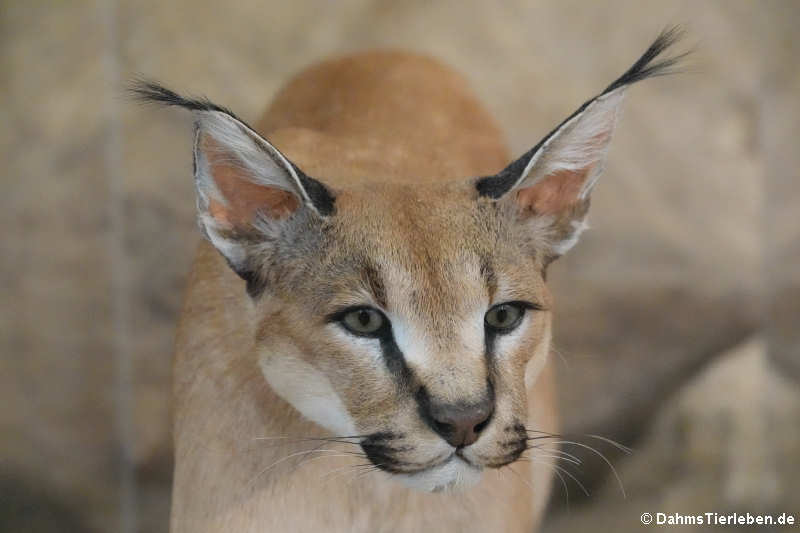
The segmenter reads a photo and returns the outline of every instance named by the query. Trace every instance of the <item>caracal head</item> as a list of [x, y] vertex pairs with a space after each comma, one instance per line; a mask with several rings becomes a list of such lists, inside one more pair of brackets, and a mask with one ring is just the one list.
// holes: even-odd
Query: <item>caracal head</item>
[[545, 267], [572, 247], [585, 227], [590, 194], [600, 174], [626, 88], [636, 81], [665, 72], [676, 60], [653, 61], [675, 38], [669, 31], [659, 37], [636, 64], [600, 94], [583, 105], [527, 153], [494, 176], [465, 176], [463, 180], [420, 184], [383, 183], [378, 175], [371, 184], [337, 190], [309, 176], [265, 139], [230, 112], [207, 101], [189, 100], [152, 83], [136, 89], [144, 98], [191, 109], [196, 114], [195, 167], [200, 228], [245, 283], [241, 297], [250, 299], [257, 327], [252, 346], [264, 376], [272, 388], [304, 416], [337, 436], [357, 437], [366, 455], [378, 467], [414, 487], [429, 491], [466, 487], [478, 481], [485, 469], [501, 467], [517, 460], [528, 446], [527, 394], [543, 365], [550, 346], [551, 298], [544, 281]]

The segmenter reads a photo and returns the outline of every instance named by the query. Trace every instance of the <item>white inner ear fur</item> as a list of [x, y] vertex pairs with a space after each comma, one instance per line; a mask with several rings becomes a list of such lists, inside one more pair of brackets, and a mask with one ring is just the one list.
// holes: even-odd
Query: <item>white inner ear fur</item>
[[[240, 166], [250, 181], [259, 185], [281, 189], [295, 194], [314, 210], [314, 207], [305, 191], [293, 166], [278, 150], [262, 137], [243, 123], [224, 113], [216, 111], [203, 111], [198, 113], [197, 125], [198, 131], [195, 142], [195, 156], [199, 162], [203, 153], [198, 143], [202, 134], [206, 134], [219, 145], [221, 151], [231, 156], [226, 162]], [[213, 178], [207, 160], [205, 166], [198, 166], [198, 177], [201, 181], [199, 185], [213, 185]]]
[[514, 187], [515, 188], [526, 188], [534, 185], [546, 177], [558, 171], [577, 171], [589, 168], [578, 199], [585, 199], [591, 191], [602, 171], [603, 165], [618, 117], [624, 95], [625, 86], [596, 99], [582, 112], [565, 123], [545, 141], [541, 147], [531, 158]]
[[574, 220], [570, 223], [574, 231], [565, 239], [550, 244], [551, 250], [558, 255], [563, 255], [576, 245], [582, 233], [590, 227], [585, 217], [584, 219], [578, 220]]
[[226, 238], [219, 231], [229, 229], [215, 219], [204, 211], [200, 211], [198, 218], [199, 225], [213, 246], [234, 265], [241, 265], [246, 261], [247, 255], [247, 251], [239, 242]]
[[[316, 210], [308, 198], [293, 167], [277, 149], [244, 124], [225, 113], [214, 111], [204, 111], [196, 113], [197, 119], [194, 146], [195, 178], [197, 197], [198, 222], [201, 229], [213, 245], [234, 265], [243, 265], [247, 259], [248, 251], [242, 244], [224, 236], [222, 232], [231, 229], [228, 225], [212, 217], [208, 210], [212, 200], [226, 206], [230, 204], [220, 190], [215, 180], [211, 161], [235, 166], [240, 169], [242, 179], [264, 186], [288, 191], [298, 196], [312, 209]], [[262, 218], [254, 220], [254, 227], [268, 236], [278, 231], [271, 222]], [[202, 146], [202, 137], [207, 136], [214, 141], [215, 158], [209, 158], [208, 146]]]

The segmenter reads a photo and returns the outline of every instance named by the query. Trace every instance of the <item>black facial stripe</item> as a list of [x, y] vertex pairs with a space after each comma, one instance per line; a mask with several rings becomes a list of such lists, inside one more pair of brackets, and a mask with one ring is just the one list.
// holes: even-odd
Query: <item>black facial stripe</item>
[[397, 447], [378, 443], [363, 442], [361, 445], [368, 448], [376, 453], [388, 454], [407, 452], [413, 450], [413, 447], [409, 446], [401, 446]]
[[522, 424], [518, 422], [511, 427], [506, 429], [506, 431], [509, 432], [513, 431], [519, 434], [524, 436], [526, 433], [526, 427]]
[[490, 368], [494, 365], [496, 340], [497, 334], [492, 330], [484, 328], [485, 332], [485, 357]]
[[339, 310], [327, 316], [327, 322], [341, 322], [344, 316], [351, 312], [366, 308], [373, 309], [383, 315], [383, 325], [377, 331], [367, 334], [361, 334], [345, 327], [350, 334], [367, 338], [377, 339], [380, 343], [380, 347], [384, 362], [388, 370], [395, 378], [401, 390], [410, 391], [414, 380], [413, 373], [406, 363], [404, 355], [395, 341], [389, 319], [379, 310], [366, 306], [351, 306]]
[[402, 435], [395, 434], [390, 432], [378, 432], [367, 436], [359, 443], [370, 461], [379, 468], [388, 472], [397, 473], [401, 472], [406, 463], [393, 458], [392, 453], [410, 451], [410, 448], [406, 446], [391, 446], [391, 442], [402, 439]]
[[382, 470], [392, 473], [400, 473], [404, 472], [403, 467], [409, 464], [398, 460], [385, 450], [369, 444], [362, 444], [361, 446], [370, 461], [377, 467]]
[[504, 332], [504, 331], [485, 326], [485, 353], [490, 362], [494, 355], [496, 340], [497, 336], [510, 332], [517, 328], [525, 318], [525, 314], [529, 311], [540, 311], [545, 309], [542, 305], [532, 302], [516, 300], [518, 301], [512, 301], [502, 302], [493, 306], [490, 310], [500, 305], [509, 305], [521, 308], [524, 311], [517, 325]]
[[451, 456], [443, 458], [439, 457], [423, 463], [413, 462], [397, 458], [396, 454], [411, 452], [415, 449], [410, 445], [391, 445], [392, 442], [398, 441], [403, 442], [404, 435], [387, 432], [378, 432], [369, 435], [360, 441], [360, 445], [371, 462], [380, 469], [394, 474], [413, 474], [427, 469], [447, 461]]
[[362, 267], [362, 275], [367, 284], [368, 287], [377, 304], [384, 308], [387, 308], [387, 300], [385, 287], [381, 277], [374, 265], [367, 263]]
[[486, 284], [489, 301], [492, 301], [497, 288], [497, 277], [490, 259], [490, 258], [484, 256], [481, 260], [480, 270]]
[[397, 345], [390, 328], [388, 334], [380, 337], [380, 346], [384, 361], [388, 370], [395, 378], [401, 390], [410, 391], [414, 380], [413, 374], [406, 362], [404, 355]]
[[500, 468], [516, 461], [525, 451], [526, 447], [523, 445], [522, 447], [510, 453], [503, 456], [498, 460], [491, 463], [485, 464], [486, 467], [491, 468]]
[[417, 404], [417, 408], [419, 416], [426, 424], [429, 427], [436, 432], [436, 421], [431, 416], [430, 397], [425, 386], [420, 386], [414, 394], [414, 398]]
[[399, 434], [391, 432], [384, 431], [370, 434], [361, 441], [363, 443], [373, 444], [384, 443], [390, 441], [404, 438], [406, 436], [403, 434]]
[[497, 361], [495, 356], [496, 342], [498, 334], [496, 330], [489, 328], [484, 325], [484, 355], [488, 369], [488, 373], [491, 381], [495, 378], [497, 370]]

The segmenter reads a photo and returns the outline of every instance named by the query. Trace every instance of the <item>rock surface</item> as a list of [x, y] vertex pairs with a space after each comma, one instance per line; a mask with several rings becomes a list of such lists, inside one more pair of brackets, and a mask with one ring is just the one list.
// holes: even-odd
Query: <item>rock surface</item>
[[[630, 456], [616, 464], [627, 495], [624, 499], [613, 478], [582, 505], [562, 506], [552, 516], [545, 531], [549, 533], [598, 530], [603, 531], [624, 531], [639, 530], [642, 512], [698, 516], [708, 512], [778, 516], [782, 513], [791, 513], [797, 525], [799, 519], [800, 498], [793, 488], [800, 470], [797, 459], [800, 455], [800, 390], [795, 382], [780, 373], [767, 355], [767, 344], [763, 338], [753, 338], [722, 355], [700, 374], [690, 380], [668, 400]], [[659, 526], [659, 529], [682, 531], [736, 531], [753, 530], [753, 526], [704, 526], [689, 525]], [[578, 477], [580, 473], [575, 466], [569, 466]]]

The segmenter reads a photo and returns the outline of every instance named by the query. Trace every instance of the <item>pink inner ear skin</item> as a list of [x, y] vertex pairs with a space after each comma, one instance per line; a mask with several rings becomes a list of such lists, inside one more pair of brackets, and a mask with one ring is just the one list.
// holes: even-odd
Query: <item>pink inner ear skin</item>
[[553, 173], [540, 182], [530, 187], [519, 189], [516, 199], [519, 206], [524, 210], [530, 210], [538, 214], [556, 214], [575, 205], [586, 178], [593, 166], [578, 170], [564, 170]]
[[219, 149], [217, 143], [207, 137], [202, 140], [201, 148], [207, 158], [213, 179], [226, 203], [210, 200], [209, 213], [219, 223], [242, 229], [252, 226], [258, 211], [273, 219], [282, 219], [287, 217], [299, 207], [299, 202], [296, 196], [289, 192], [275, 187], [268, 187], [256, 184], [242, 176], [247, 171], [226, 161], [230, 156]]

